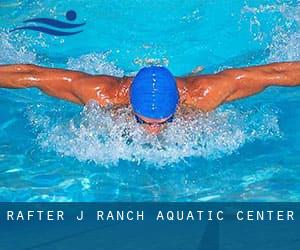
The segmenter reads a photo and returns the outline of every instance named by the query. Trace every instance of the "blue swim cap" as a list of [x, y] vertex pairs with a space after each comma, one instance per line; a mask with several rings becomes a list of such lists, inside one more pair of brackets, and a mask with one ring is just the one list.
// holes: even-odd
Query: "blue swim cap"
[[150, 67], [146, 67], [141, 69], [135, 77], [130, 87], [130, 101], [133, 108], [134, 112], [148, 118], [158, 119], [162, 119], [167, 118], [175, 113], [179, 99], [179, 94], [176, 83], [175, 79], [169, 70], [164, 67], [156, 66], [152, 66]]

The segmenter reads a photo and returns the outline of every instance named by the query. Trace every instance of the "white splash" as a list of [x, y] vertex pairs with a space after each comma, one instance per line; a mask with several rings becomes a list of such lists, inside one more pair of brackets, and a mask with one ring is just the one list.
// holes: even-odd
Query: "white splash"
[[79, 58], [71, 58], [68, 60], [67, 65], [68, 69], [82, 71], [93, 74], [103, 74], [116, 76], [120, 77], [124, 76], [124, 71], [116, 66], [115, 66], [113, 62], [109, 62], [107, 58], [110, 53], [108, 50], [107, 52], [101, 53], [92, 53], [80, 56]]
[[289, 61], [300, 60], [300, 6], [295, 7], [291, 7], [285, 8], [282, 11], [283, 16], [287, 19], [287, 23], [286, 27], [276, 26], [274, 27], [272, 41], [269, 47], [270, 51], [270, 55], [268, 61], [270, 62], [285, 61]]
[[116, 165], [122, 160], [161, 166], [174, 164], [184, 160], [189, 157], [203, 157], [207, 159], [216, 159], [235, 152], [246, 143], [256, 140], [263, 140], [280, 137], [277, 115], [275, 111], [269, 109], [259, 112], [251, 110], [242, 112], [233, 108], [213, 112], [208, 115], [194, 111], [188, 111], [180, 110], [174, 122], [169, 124], [160, 135], [156, 136], [149, 135], [133, 118], [130, 108], [125, 108], [114, 110], [110, 108], [104, 109], [100, 108], [96, 102], [90, 102], [83, 110], [79, 117], [56, 121], [52, 121], [59, 116], [66, 117], [55, 109], [51, 114], [40, 116], [39, 109], [44, 108], [34, 106], [28, 112], [28, 117], [37, 135], [37, 141], [44, 150], [54, 151], [63, 156], [75, 157], [80, 161], [92, 161], [105, 166]]
[[0, 31], [0, 64], [4, 64], [25, 63], [35, 63], [36, 61], [36, 54], [33, 52], [28, 50], [28, 48], [24, 45], [19, 42], [18, 41], [19, 36], [17, 34], [13, 35], [14, 36], [8, 34], [10, 33], [4, 31]]
[[283, 22], [279, 24], [274, 24], [274, 27], [270, 30], [271, 42], [268, 47], [269, 51], [269, 56], [266, 62], [271, 63], [269, 62], [287, 61], [300, 60], [300, 5], [296, 6], [290, 6], [286, 3], [281, 3], [280, 2], [270, 5], [260, 5], [256, 7], [251, 7], [247, 5], [242, 9], [242, 15], [249, 12], [252, 16], [250, 18], [250, 31], [253, 35], [255, 40], [261, 41], [267, 37], [261, 30], [261, 26], [264, 25], [264, 22], [260, 21], [261, 14], [268, 13], [276, 13], [281, 15]]

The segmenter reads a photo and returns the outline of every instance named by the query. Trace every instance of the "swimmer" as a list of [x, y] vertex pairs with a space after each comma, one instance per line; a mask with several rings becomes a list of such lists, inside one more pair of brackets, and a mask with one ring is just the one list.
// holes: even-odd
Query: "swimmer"
[[158, 134], [167, 122], [172, 122], [178, 106], [181, 105], [206, 112], [212, 111], [221, 104], [253, 95], [260, 92], [269, 86], [295, 86], [300, 85], [300, 62], [284, 62], [258, 66], [234, 69], [228, 69], [215, 74], [199, 75], [192, 75], [185, 77], [174, 77], [166, 67], [154, 66], [142, 68], [135, 77], [116, 77], [104, 75], [93, 75], [77, 71], [49, 68], [26, 64], [8, 65], [0, 65], [0, 88], [37, 88], [49, 95], [83, 105], [92, 100], [96, 100], [100, 106], [113, 105], [118, 106], [131, 105], [135, 119], [151, 134]]

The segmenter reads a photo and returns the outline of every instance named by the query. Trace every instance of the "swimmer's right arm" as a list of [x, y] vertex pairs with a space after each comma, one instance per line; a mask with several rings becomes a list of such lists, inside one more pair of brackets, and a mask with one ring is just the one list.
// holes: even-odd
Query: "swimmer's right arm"
[[79, 72], [62, 70], [63, 69], [56, 69], [41, 67], [36, 65], [28, 64], [18, 64], [14, 65], [0, 65], [0, 87], [9, 88], [38, 88], [47, 94], [56, 97], [68, 100], [77, 103], [81, 103], [80, 99], [73, 93], [72, 86], [75, 81], [86, 76], [85, 74]]
[[63, 99], [80, 104], [84, 104], [93, 99], [99, 102], [99, 104], [105, 106], [108, 102], [113, 104], [125, 101], [115, 97], [116, 92], [120, 87], [120, 83], [125, 79], [108, 76], [96, 76], [81, 72], [69, 70], [42, 67], [30, 64], [16, 64], [14, 65], [0, 65], [0, 88], [38, 88], [47, 94], [58, 98]]

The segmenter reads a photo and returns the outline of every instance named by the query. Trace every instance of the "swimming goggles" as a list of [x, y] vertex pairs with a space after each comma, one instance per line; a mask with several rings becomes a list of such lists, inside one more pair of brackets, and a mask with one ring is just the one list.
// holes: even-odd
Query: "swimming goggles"
[[135, 118], [137, 122], [137, 123], [142, 124], [152, 125], [153, 124], [162, 124], [169, 123], [173, 122], [174, 118], [174, 115], [173, 115], [165, 121], [160, 123], [150, 123], [146, 122], [136, 115], [135, 114]]

